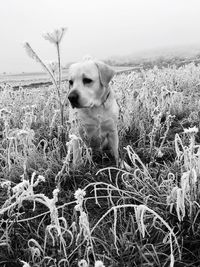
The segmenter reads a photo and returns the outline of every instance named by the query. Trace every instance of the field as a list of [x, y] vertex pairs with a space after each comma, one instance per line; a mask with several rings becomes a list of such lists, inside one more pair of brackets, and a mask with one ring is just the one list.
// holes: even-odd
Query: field
[[[7, 84], [11, 85], [14, 89], [18, 89], [19, 87], [19, 86], [32, 88], [33, 87], [38, 87], [42, 85], [51, 84], [50, 80], [49, 82], [49, 77], [47, 73], [43, 72], [33, 72], [31, 73], [25, 73], [7, 74], [0, 74], [0, 86], [2, 87], [6, 84]], [[64, 70], [63, 73], [63, 79], [66, 79], [67, 75], [67, 70]]]
[[[11, 85], [14, 89], [18, 89], [21, 85], [21, 87], [31, 88], [40, 87], [41, 85], [45, 85], [52, 84], [49, 80], [49, 77], [47, 73], [43, 72], [33, 72], [31, 73], [19, 73], [13, 74], [15, 73], [5, 74], [0, 74], [0, 87], [2, 88], [7, 84]], [[117, 72], [125, 71], [131, 69], [136, 67], [120, 66], [113, 66], [113, 69]], [[65, 81], [67, 80], [68, 68], [64, 68], [62, 72], [62, 80]]]
[[[49, 85], [13, 88], [16, 85], [1, 83], [0, 96], [0, 266], [71, 266], [119, 267], [148, 266], [200, 266], [200, 196], [199, 192], [200, 184], [200, 128], [200, 66], [192, 63], [180, 67], [173, 66], [121, 73], [115, 75], [110, 85], [115, 92], [120, 109], [119, 128], [121, 167], [116, 168], [113, 161], [105, 155], [92, 155], [90, 150], [79, 137], [75, 110], [71, 110], [67, 99], [68, 85], [67, 81], [62, 81], [59, 94], [64, 108], [63, 119], [55, 86]], [[77, 162], [77, 154], [82, 155], [81, 162]]]

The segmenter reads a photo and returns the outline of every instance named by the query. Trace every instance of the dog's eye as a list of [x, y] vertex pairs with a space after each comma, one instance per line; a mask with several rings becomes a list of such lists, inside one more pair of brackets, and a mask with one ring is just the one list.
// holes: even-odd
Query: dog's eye
[[88, 78], [83, 78], [83, 82], [84, 84], [88, 84], [92, 83], [92, 80]]
[[73, 80], [69, 80], [70, 87], [71, 86], [73, 86]]

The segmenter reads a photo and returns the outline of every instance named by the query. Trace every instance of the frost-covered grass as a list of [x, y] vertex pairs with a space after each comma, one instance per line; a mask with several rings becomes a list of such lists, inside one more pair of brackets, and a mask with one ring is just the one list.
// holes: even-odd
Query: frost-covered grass
[[[61, 82], [59, 62], [48, 67], [53, 82], [53, 86], [14, 90], [10, 85], [4, 85], [0, 93], [0, 262], [0, 266], [93, 266], [97, 267], [120, 266], [200, 266], [199, 255], [200, 224], [199, 211], [200, 204], [199, 189], [200, 161], [199, 106], [200, 67], [191, 64], [178, 68], [174, 67], [159, 69], [155, 67], [146, 71], [117, 74], [110, 84], [115, 92], [120, 108], [119, 128], [121, 165], [118, 169], [106, 155], [96, 155], [81, 139], [78, 132], [78, 123], [75, 112], [70, 109], [67, 99], [68, 86], [67, 82]], [[58, 48], [64, 29], [45, 36]], [[30, 46], [26, 44], [31, 56], [42, 64], [41, 60]]]
[[[65, 136], [67, 144], [63, 151], [60, 106], [54, 86], [39, 88], [14, 90], [7, 84], [0, 93], [0, 116], [1, 138], [0, 163], [1, 167], [0, 216], [0, 265], [5, 266], [24, 266], [88, 266], [192, 266], [199, 266], [198, 250], [199, 244], [199, 174], [200, 170], [199, 137], [199, 98], [198, 89], [200, 81], [200, 67], [191, 64], [180, 68], [151, 69], [147, 71], [116, 75], [111, 83], [120, 105], [120, 117], [119, 126], [121, 165], [119, 169], [115, 168], [112, 161], [103, 157], [92, 158], [90, 150], [79, 137], [74, 113], [69, 108], [67, 101], [64, 107], [64, 118]], [[68, 87], [67, 83], [61, 83], [60, 92], [64, 99]], [[81, 162], [76, 161], [77, 154], [82, 156]]]

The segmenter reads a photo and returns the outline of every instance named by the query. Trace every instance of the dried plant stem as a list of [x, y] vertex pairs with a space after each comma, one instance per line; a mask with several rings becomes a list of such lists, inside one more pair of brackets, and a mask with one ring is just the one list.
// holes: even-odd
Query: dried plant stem
[[58, 73], [59, 77], [58, 82], [58, 95], [60, 108], [61, 124], [62, 128], [61, 129], [61, 141], [63, 145], [64, 151], [66, 147], [66, 141], [64, 129], [64, 102], [62, 102], [61, 97], [61, 92], [60, 94], [61, 88], [61, 66], [60, 49], [59, 42], [57, 42], [56, 45], [58, 61]]
[[60, 54], [60, 50], [59, 43], [57, 43], [56, 46], [57, 50], [58, 62], [59, 78], [58, 84], [59, 82], [59, 90], [61, 86], [61, 63]]
[[[28, 55], [37, 62], [40, 63], [43, 68], [49, 75], [56, 89], [57, 93], [60, 111], [61, 132], [60, 134], [62, 145], [63, 145], [61, 151], [61, 157], [64, 156], [66, 148], [66, 140], [64, 128], [64, 101], [62, 101], [61, 92], [61, 66], [60, 47], [60, 40], [61, 40], [64, 33], [64, 30], [62, 30], [61, 35], [58, 41], [53, 39], [53, 42], [56, 46], [58, 61], [58, 73], [59, 77], [57, 82], [56, 79], [54, 75], [50, 69], [47, 66], [40, 58], [37, 54], [32, 48], [28, 42], [25, 43], [24, 46]], [[48, 35], [48, 41], [51, 36], [52, 35]]]

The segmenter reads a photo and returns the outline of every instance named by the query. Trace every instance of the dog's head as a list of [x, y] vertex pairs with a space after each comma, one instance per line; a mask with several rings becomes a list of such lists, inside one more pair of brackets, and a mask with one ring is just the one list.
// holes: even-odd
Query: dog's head
[[71, 64], [69, 71], [69, 86], [70, 90], [69, 93], [68, 98], [73, 108], [90, 108], [96, 106], [100, 106], [104, 102], [109, 89], [108, 85], [115, 73], [113, 69], [107, 65], [102, 62], [94, 61], [90, 59], [79, 63]]

